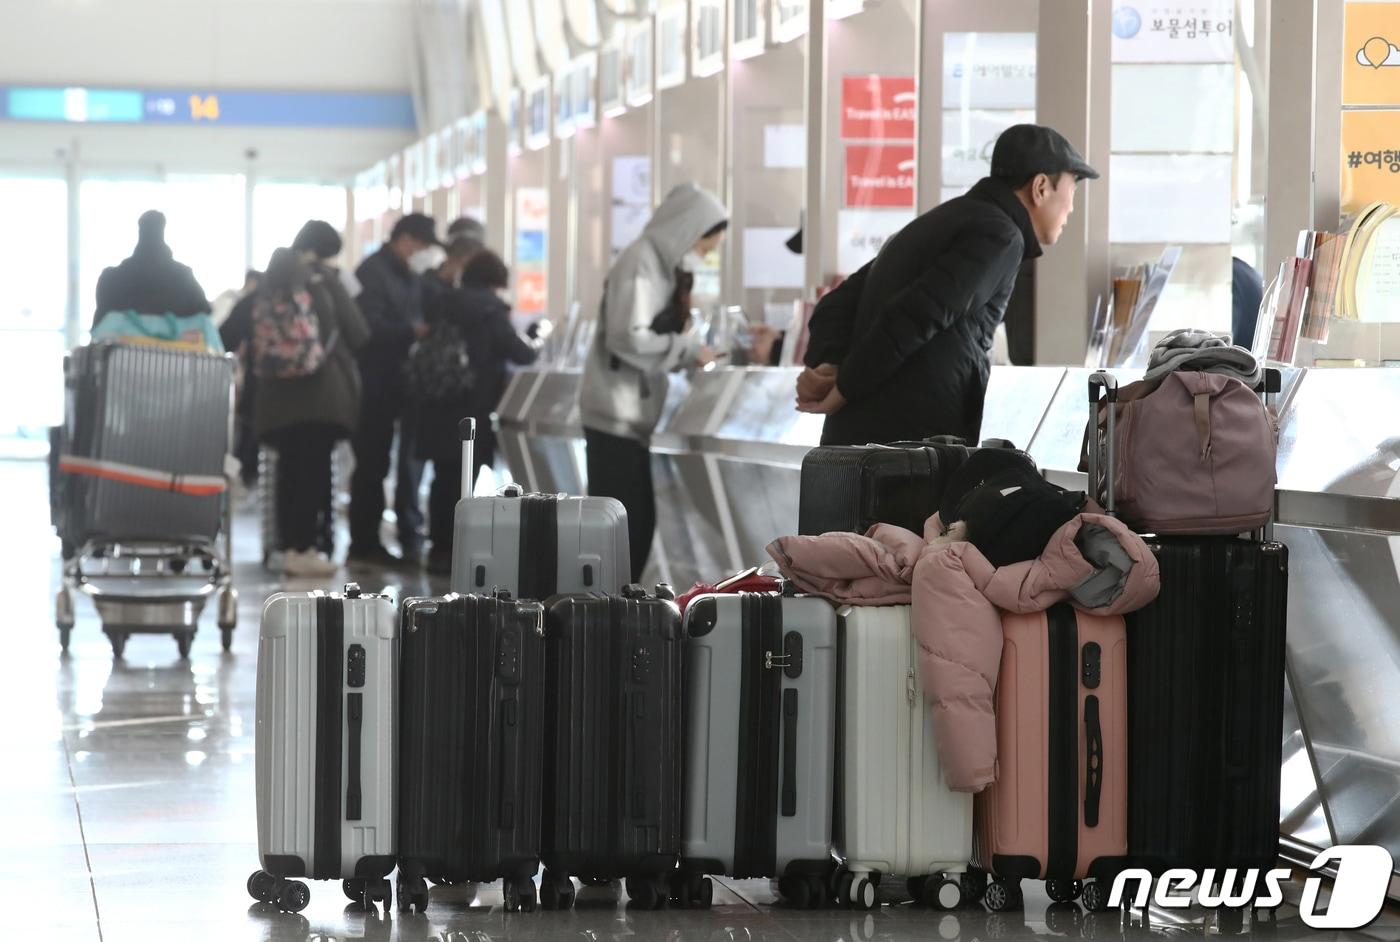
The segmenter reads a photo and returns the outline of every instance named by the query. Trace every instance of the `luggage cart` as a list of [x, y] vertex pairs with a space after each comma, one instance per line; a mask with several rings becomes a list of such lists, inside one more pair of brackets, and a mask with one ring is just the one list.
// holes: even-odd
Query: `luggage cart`
[[168, 543], [90, 543], [64, 563], [63, 582], [56, 599], [56, 619], [62, 651], [67, 652], [75, 619], [75, 591], [91, 597], [116, 658], [122, 658], [127, 639], [133, 634], [169, 634], [175, 639], [181, 658], [189, 657], [198, 621], [211, 596], [216, 599], [216, 623], [220, 631], [223, 651], [230, 651], [237, 620], [237, 592], [232, 583], [230, 514], [226, 508], [220, 545]]
[[182, 658], [189, 656], [199, 617], [213, 596], [224, 650], [230, 650], [237, 617], [237, 594], [232, 581], [232, 483], [226, 457], [232, 434], [232, 358], [106, 343], [73, 351], [66, 370], [69, 397], [64, 430], [56, 438], [57, 526], [65, 542], [62, 582], [55, 599], [55, 620], [62, 649], [67, 653], [75, 620], [75, 593], [91, 598], [118, 659], [131, 634], [171, 634]]

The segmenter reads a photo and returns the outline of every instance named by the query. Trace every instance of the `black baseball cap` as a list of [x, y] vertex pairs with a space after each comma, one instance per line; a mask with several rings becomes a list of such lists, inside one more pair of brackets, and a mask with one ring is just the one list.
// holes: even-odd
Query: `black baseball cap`
[[1090, 166], [1061, 134], [1052, 128], [1033, 124], [1023, 124], [1010, 127], [999, 136], [993, 150], [990, 175], [1019, 183], [1041, 173], [1053, 176], [1065, 172], [1072, 173], [1077, 180], [1099, 178], [1099, 173]]
[[429, 245], [438, 245], [442, 244], [436, 233], [436, 227], [432, 218], [424, 214], [414, 212], [401, 217], [395, 224], [391, 233], [390, 241], [403, 235], [409, 236]]

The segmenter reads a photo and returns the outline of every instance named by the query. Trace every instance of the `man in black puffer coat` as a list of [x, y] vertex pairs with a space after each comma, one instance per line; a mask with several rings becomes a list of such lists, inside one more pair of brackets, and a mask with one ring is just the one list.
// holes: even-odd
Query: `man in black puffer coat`
[[94, 329], [106, 314], [112, 311], [134, 311], [144, 314], [174, 314], [181, 317], [210, 312], [210, 306], [205, 294], [189, 267], [175, 261], [171, 250], [165, 241], [166, 216], [155, 210], [144, 213], [138, 220], [138, 243], [132, 255], [116, 266], [103, 269], [96, 286], [96, 309], [92, 325]]
[[798, 409], [826, 415], [822, 445], [849, 445], [954, 435], [974, 444], [979, 438], [994, 333], [1004, 314], [1021, 265], [1057, 240], [1072, 209], [1077, 181], [1098, 176], [1061, 135], [1046, 126], [1018, 125], [1001, 134], [994, 149], [990, 174], [967, 193], [923, 214], [886, 242], [877, 256], [819, 302], [812, 316], [804, 371], [798, 379]]

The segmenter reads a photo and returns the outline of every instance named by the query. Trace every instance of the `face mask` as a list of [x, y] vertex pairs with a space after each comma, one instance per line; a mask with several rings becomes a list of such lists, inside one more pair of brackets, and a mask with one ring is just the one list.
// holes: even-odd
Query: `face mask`
[[446, 253], [440, 246], [431, 246], [414, 253], [410, 258], [409, 264], [414, 273], [421, 275], [438, 267], [446, 261]]
[[705, 259], [693, 250], [686, 253], [681, 260], [680, 267], [689, 272], [694, 272], [705, 267]]

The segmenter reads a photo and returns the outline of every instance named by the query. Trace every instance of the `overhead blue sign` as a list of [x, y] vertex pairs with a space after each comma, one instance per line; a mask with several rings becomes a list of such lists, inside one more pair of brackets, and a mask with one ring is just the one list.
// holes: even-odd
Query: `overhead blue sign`
[[411, 95], [396, 93], [360, 93], [190, 90], [139, 90], [60, 88], [0, 87], [0, 120], [91, 123], [150, 123], [196, 125], [298, 127], [303, 128], [359, 128], [415, 130], [416, 124]]

